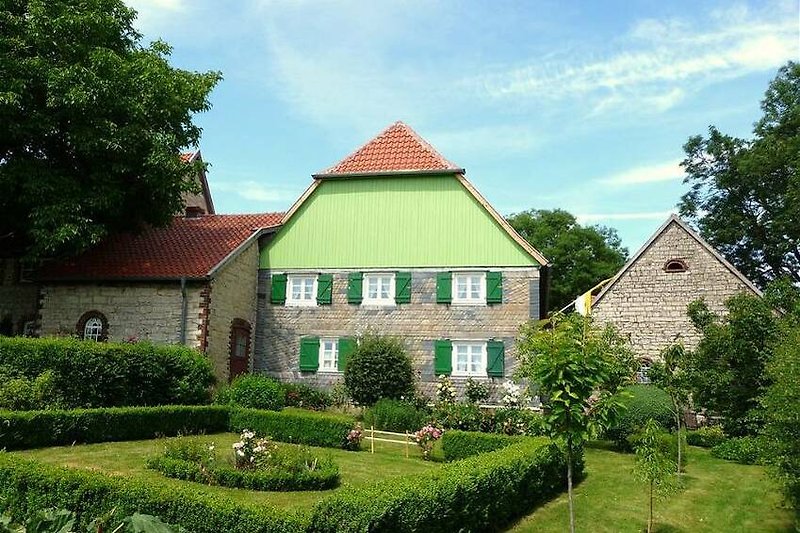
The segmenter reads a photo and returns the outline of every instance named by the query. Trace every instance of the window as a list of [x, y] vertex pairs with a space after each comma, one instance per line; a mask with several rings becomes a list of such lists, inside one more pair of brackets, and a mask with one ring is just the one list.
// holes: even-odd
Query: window
[[485, 273], [454, 273], [452, 279], [452, 303], [457, 304], [481, 305], [486, 303], [486, 280]]
[[237, 376], [248, 372], [250, 368], [250, 349], [251, 327], [248, 321], [238, 318], [232, 320], [230, 333], [229, 346], [229, 378], [231, 380]]
[[395, 278], [394, 274], [386, 273], [378, 274], [363, 274], [363, 296], [362, 305], [372, 305], [391, 306], [395, 305]]
[[317, 281], [316, 276], [288, 276], [288, 292], [286, 301], [286, 305], [293, 306], [317, 306], [316, 296], [317, 288]]
[[338, 371], [338, 362], [339, 356], [338, 343], [338, 339], [332, 338], [325, 338], [320, 339], [319, 356], [319, 372], [334, 372]]
[[108, 334], [108, 322], [105, 316], [98, 311], [88, 311], [81, 316], [76, 325], [76, 333], [81, 339], [101, 342], [107, 340]]
[[452, 355], [453, 359], [452, 364], [452, 376], [487, 376], [486, 367], [486, 343], [478, 342], [453, 342], [452, 349]]
[[669, 273], [673, 273], [686, 272], [688, 269], [688, 264], [684, 260], [680, 259], [671, 259], [665, 263], [663, 268], [665, 272]]
[[652, 366], [652, 361], [647, 358], [643, 358], [640, 362], [640, 367], [635, 376], [635, 382], [645, 384], [650, 383], [649, 373]]

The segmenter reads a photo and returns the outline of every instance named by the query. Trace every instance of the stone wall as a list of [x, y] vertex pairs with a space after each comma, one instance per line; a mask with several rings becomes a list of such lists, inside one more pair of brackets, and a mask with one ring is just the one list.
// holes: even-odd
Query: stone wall
[[[601, 323], [613, 323], [623, 335], [630, 339], [631, 345], [640, 357], [657, 358], [663, 348], [678, 340], [690, 349], [696, 347], [701, 335], [693, 327], [687, 316], [687, 306], [696, 299], [703, 298], [711, 310], [719, 313], [724, 311], [724, 302], [730, 297], [741, 292], [752, 292], [747, 286], [710, 252], [674, 221], [666, 229], [596, 304], [592, 311], [594, 318]], [[688, 266], [687, 271], [671, 273], [664, 271], [664, 265], [671, 259], [682, 259]]]
[[[412, 270], [411, 303], [389, 308], [373, 308], [347, 303], [348, 271], [335, 271], [332, 304], [315, 307], [289, 307], [270, 304], [270, 270], [260, 270], [259, 275], [255, 370], [266, 372], [283, 380], [300, 381], [319, 386], [328, 386], [343, 379], [342, 373], [299, 373], [299, 343], [302, 336], [338, 337], [359, 335], [369, 330], [402, 338], [412, 358], [423, 390], [431, 395], [435, 381], [433, 347], [435, 340], [446, 338], [457, 340], [485, 340], [492, 338], [505, 341], [505, 375], [510, 376], [516, 366], [515, 343], [519, 326], [533, 316], [538, 319], [539, 285], [539, 272], [537, 268], [519, 269], [503, 269], [503, 304], [488, 306], [459, 306], [436, 303], [436, 271], [428, 269]], [[464, 379], [454, 378], [457, 386], [463, 386]], [[499, 378], [485, 378], [500, 382]]]
[[[4, 333], [22, 334], [25, 322], [35, 320], [37, 314], [38, 298], [38, 285], [33, 283], [19, 281], [19, 262], [15, 259], [0, 259], [0, 322], [10, 318], [11, 322], [11, 330]], [[5, 324], [0, 324], [1, 330], [5, 329]]]

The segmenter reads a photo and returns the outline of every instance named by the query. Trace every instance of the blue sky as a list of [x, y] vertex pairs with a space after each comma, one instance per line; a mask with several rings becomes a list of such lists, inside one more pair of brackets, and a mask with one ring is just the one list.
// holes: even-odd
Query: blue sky
[[286, 210], [309, 184], [311, 174], [332, 165], [397, 119], [408, 123], [446, 157], [467, 170], [467, 176], [502, 214], [533, 208], [565, 208], [584, 222], [615, 227], [633, 253], [671, 212], [685, 188], [678, 165], [688, 136], [705, 132], [711, 123], [734, 135], [749, 136], [764, 91], [780, 65], [799, 56], [800, 25], [797, 2], [629, 1], [578, 2], [560, 1], [483, 2], [420, 0], [391, 1], [229, 0], [125, 0], [141, 13], [137, 26], [147, 39], [162, 38], [174, 46], [173, 65], [192, 70], [221, 70], [225, 78], [211, 95], [212, 109], [196, 118], [204, 130], [200, 148], [211, 167], [208, 176], [218, 213]]

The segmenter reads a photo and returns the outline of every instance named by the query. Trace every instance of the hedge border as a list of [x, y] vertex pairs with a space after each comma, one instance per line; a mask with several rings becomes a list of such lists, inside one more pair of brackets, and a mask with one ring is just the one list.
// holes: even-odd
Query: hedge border
[[347, 416], [326, 414], [315, 412], [305, 412], [298, 410], [286, 410], [278, 412], [250, 409], [230, 409], [230, 431], [239, 432], [245, 429], [255, 431], [258, 435], [266, 436], [276, 441], [320, 447], [337, 448], [342, 448], [347, 435], [355, 425], [355, 419]]
[[518, 441], [520, 437], [515, 437], [499, 434], [475, 432], [470, 432], [455, 430], [446, 430], [442, 436], [441, 442], [442, 450], [445, 460], [449, 462], [464, 459], [476, 455], [493, 451], [504, 448]]

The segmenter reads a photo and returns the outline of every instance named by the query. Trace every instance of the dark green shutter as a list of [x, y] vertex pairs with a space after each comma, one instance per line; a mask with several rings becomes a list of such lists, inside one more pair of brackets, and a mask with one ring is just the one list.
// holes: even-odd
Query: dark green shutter
[[502, 303], [502, 272], [486, 272], [486, 298], [487, 304], [498, 304]]
[[338, 370], [343, 372], [345, 370], [347, 358], [355, 349], [357, 345], [356, 343], [356, 339], [351, 337], [341, 337], [338, 341]]
[[319, 365], [319, 346], [320, 342], [318, 337], [303, 337], [300, 342], [300, 370], [304, 372], [317, 372]]
[[436, 376], [444, 374], [447, 375], [451, 374], [452, 370], [452, 342], [448, 340], [436, 340], [434, 343], [434, 368]]
[[411, 299], [411, 272], [397, 272], [395, 275], [395, 303], [399, 304], [404, 303], [410, 303]]
[[504, 377], [504, 361], [505, 357], [504, 348], [504, 343], [501, 341], [487, 341], [487, 374], [491, 377]]
[[287, 274], [273, 274], [271, 280], [271, 303], [283, 305], [286, 299]]
[[332, 290], [333, 276], [330, 274], [319, 274], [317, 278], [318, 287], [317, 288], [317, 303], [321, 305], [329, 305], [332, 301]]
[[362, 290], [363, 274], [360, 272], [350, 272], [348, 280], [348, 290], [347, 292], [348, 302], [352, 304], [360, 304], [362, 301]]
[[452, 299], [452, 273], [448, 272], [441, 272], [437, 274], [437, 303], [451, 303]]

